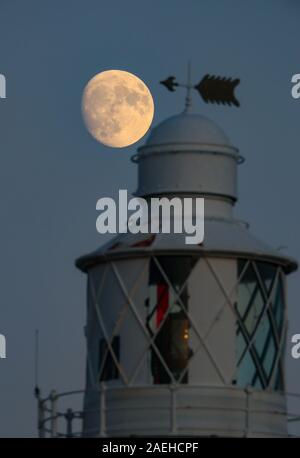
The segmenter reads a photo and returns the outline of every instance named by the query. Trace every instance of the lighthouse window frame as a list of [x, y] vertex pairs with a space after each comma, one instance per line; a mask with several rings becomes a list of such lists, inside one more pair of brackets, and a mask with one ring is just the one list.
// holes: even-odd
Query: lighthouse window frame
[[[239, 274], [244, 270], [238, 284], [238, 295], [235, 307], [237, 318], [237, 385], [242, 386], [250, 385], [262, 389], [268, 388], [278, 390], [283, 389], [284, 382], [283, 377], [282, 361], [285, 331], [285, 324], [284, 315], [285, 311], [284, 296], [284, 273], [279, 265], [259, 261], [239, 260], [238, 265]], [[249, 316], [253, 318], [249, 325]], [[248, 291], [248, 299], [244, 301]]]
[[[188, 281], [191, 270], [196, 261], [192, 256], [162, 256], [153, 257], [150, 262], [149, 275], [149, 297], [146, 302], [147, 310], [147, 315], [146, 326], [154, 344], [150, 347], [151, 357], [151, 370], [154, 384], [166, 384], [173, 382], [184, 384], [188, 382], [188, 372], [189, 360], [193, 353], [189, 345], [189, 339], [190, 321], [188, 311]], [[153, 299], [151, 302], [151, 295]]]
[[[245, 388], [248, 384], [260, 389], [269, 389], [280, 390], [284, 387], [283, 357], [286, 329], [285, 292], [285, 272], [279, 264], [261, 265], [261, 261], [241, 257], [230, 261], [232, 283], [230, 289], [216, 263], [209, 256], [165, 254], [153, 255], [143, 261], [136, 277], [136, 282], [143, 277], [148, 287], [144, 294], [144, 306], [142, 314], [136, 302], [136, 296], [123, 278], [123, 272], [115, 262], [109, 262], [104, 270], [111, 269], [126, 301], [125, 307], [136, 317], [138, 325], [144, 334], [146, 341], [140, 357], [131, 373], [126, 371], [112, 349], [112, 342], [116, 329], [112, 329], [112, 334], [104, 327], [102, 309], [99, 304], [104, 282], [97, 288], [91, 283], [100, 329], [108, 344], [102, 351], [110, 352], [113, 360], [110, 364], [116, 365], [118, 372], [117, 376], [125, 385], [132, 384], [141, 369], [146, 367], [141, 362], [146, 361], [149, 378], [154, 383], [171, 383], [175, 385], [189, 382], [191, 364], [195, 363], [200, 352], [205, 353], [209, 359], [216, 374], [222, 382]], [[216, 350], [209, 345], [209, 333], [204, 333], [200, 328], [192, 307], [189, 307], [189, 291], [193, 292], [200, 265], [200, 272], [210, 272], [210, 288], [215, 284], [220, 294], [220, 301], [218, 301], [216, 313], [212, 315], [209, 329], [213, 330], [224, 310], [230, 311], [231, 325], [236, 327], [234, 334], [230, 336], [231, 348], [235, 348], [236, 358], [232, 362], [232, 373], [226, 373], [219, 361]], [[184, 328], [189, 348], [185, 366], [180, 373], [172, 370], [157, 344], [158, 327], [151, 327], [158, 317], [151, 314], [157, 305], [155, 298], [151, 300], [151, 288], [160, 283], [165, 285], [173, 297], [166, 311], [161, 310], [160, 326], [172, 310], [170, 304], [182, 311], [188, 325]], [[238, 298], [238, 290], [245, 279], [245, 273], [250, 265], [253, 270], [258, 286], [254, 286], [263, 292], [264, 302], [252, 327], [250, 335], [242, 319], [250, 304], [246, 301], [241, 310]], [[267, 338], [266, 350], [258, 356], [254, 343], [258, 326], [267, 312], [271, 325], [271, 344]], [[154, 380], [152, 364], [155, 358], [159, 363], [159, 370], [165, 371], [165, 382]], [[245, 354], [254, 370], [249, 372], [245, 370], [247, 360], [242, 363]], [[103, 372], [103, 363], [108, 364], [103, 357], [97, 376]], [[150, 273], [154, 263], [156, 267], [156, 279]], [[276, 356], [274, 358], [273, 342], [275, 336]], [[116, 324], [120, 334], [121, 328], [119, 319]], [[187, 272], [183, 275], [182, 271], [178, 277], [180, 268]], [[185, 259], [190, 260], [185, 267]], [[102, 374], [102, 381], [107, 376]], [[187, 298], [183, 297], [187, 292]]]

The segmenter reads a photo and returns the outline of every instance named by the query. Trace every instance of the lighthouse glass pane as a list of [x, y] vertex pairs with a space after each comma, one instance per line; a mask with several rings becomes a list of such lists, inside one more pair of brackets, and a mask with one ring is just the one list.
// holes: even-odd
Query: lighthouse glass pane
[[247, 344], [241, 332], [238, 332], [237, 335], [237, 361], [241, 361], [240, 360], [247, 348]]
[[260, 314], [262, 311], [264, 303], [262, 290], [260, 285], [257, 280], [257, 276], [252, 264], [249, 264], [247, 269], [239, 285], [238, 291], [238, 295], [237, 310], [242, 321], [246, 328], [250, 337], [255, 330]]
[[265, 354], [264, 360], [263, 361], [264, 369], [267, 375], [268, 379], [269, 379], [273, 365], [275, 361], [276, 353], [276, 346], [275, 341], [271, 333], [268, 335], [268, 339], [266, 343]]
[[257, 331], [255, 334], [255, 348], [260, 358], [261, 356], [262, 358], [263, 351], [264, 351], [267, 340], [271, 332], [271, 327], [269, 318], [267, 313], [265, 313], [262, 317], [259, 324]]
[[[237, 385], [242, 386], [252, 385], [257, 388], [266, 389], [264, 388], [282, 389], [282, 378], [280, 372], [281, 355], [277, 354], [282, 351], [280, 344], [280, 337], [282, 333], [284, 317], [284, 298], [282, 281], [280, 275], [277, 275], [278, 266], [267, 263], [251, 261], [240, 279], [238, 287], [238, 298], [236, 306], [237, 318], [237, 364], [238, 368]], [[239, 261], [239, 275], [241, 275], [245, 266], [245, 261]]]
[[283, 322], [284, 310], [283, 297], [284, 299], [283, 287], [282, 280], [283, 279], [279, 278], [275, 295], [274, 308], [274, 314], [278, 332], [279, 335], [281, 335], [282, 326]]
[[274, 281], [276, 272], [277, 271], [276, 266], [273, 265], [268, 263], [262, 262], [256, 262], [256, 265], [259, 272], [260, 277], [264, 286], [265, 286], [266, 293], [269, 293]]
[[188, 362], [191, 355], [191, 351], [189, 347], [189, 335], [190, 325], [188, 315], [188, 302], [187, 279], [193, 265], [193, 261], [192, 257], [166, 256], [162, 256], [151, 260], [150, 264], [149, 287], [149, 296], [146, 303], [147, 311], [146, 326], [155, 346], [151, 345], [151, 371], [154, 383], [159, 384], [170, 383], [173, 379], [181, 383], [188, 383]]
[[[107, 381], [119, 378], [119, 372], [114, 359], [108, 347], [107, 343], [105, 339], [101, 338], [99, 348], [99, 370], [101, 370], [100, 377], [99, 376], [100, 381]], [[112, 350], [117, 361], [119, 361], [120, 353], [120, 340], [119, 336], [114, 336], [111, 345]]]
[[243, 319], [244, 322], [247, 330], [250, 336], [254, 333], [261, 313], [264, 305], [264, 302], [262, 294], [258, 285], [256, 285], [256, 287], [252, 296], [251, 300], [249, 302], [246, 313], [244, 314]]
[[[239, 314], [243, 317], [247, 311], [252, 296], [256, 294], [257, 289], [256, 278], [255, 273], [251, 264], [249, 264], [247, 269], [243, 276], [243, 278], [239, 285], [238, 292], [238, 304], [237, 302]], [[244, 268], [244, 263], [243, 261], [239, 263], [239, 276]]]
[[239, 386], [246, 386], [250, 384], [248, 380], [252, 381], [256, 373], [256, 368], [250, 353], [246, 352], [245, 356], [242, 361], [239, 368], [238, 378], [237, 382]]

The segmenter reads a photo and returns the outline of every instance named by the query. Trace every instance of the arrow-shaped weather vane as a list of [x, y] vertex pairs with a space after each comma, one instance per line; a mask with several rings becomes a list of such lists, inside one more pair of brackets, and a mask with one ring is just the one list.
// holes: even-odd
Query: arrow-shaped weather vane
[[190, 65], [188, 65], [188, 79], [186, 84], [177, 83], [175, 76], [171, 76], [159, 83], [163, 84], [169, 91], [174, 92], [176, 87], [184, 87], [187, 89], [186, 104], [186, 110], [191, 106], [191, 89], [197, 90], [205, 103], [214, 103], [239, 107], [240, 104], [233, 92], [240, 82], [240, 79], [236, 78], [236, 79], [229, 78], [206, 74], [199, 83], [195, 85], [191, 84], [190, 69]]

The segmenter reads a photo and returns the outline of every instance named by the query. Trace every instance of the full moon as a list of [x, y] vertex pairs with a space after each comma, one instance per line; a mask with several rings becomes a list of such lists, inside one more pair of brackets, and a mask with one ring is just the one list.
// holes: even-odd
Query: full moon
[[100, 142], [107, 146], [119, 148], [125, 147], [133, 144], [146, 134], [152, 122], [154, 113], [154, 103], [150, 91], [143, 81], [133, 74], [125, 71], [117, 70], [108, 70], [100, 73], [94, 76], [87, 84], [84, 90], [82, 100], [82, 112], [86, 127], [93, 137]]

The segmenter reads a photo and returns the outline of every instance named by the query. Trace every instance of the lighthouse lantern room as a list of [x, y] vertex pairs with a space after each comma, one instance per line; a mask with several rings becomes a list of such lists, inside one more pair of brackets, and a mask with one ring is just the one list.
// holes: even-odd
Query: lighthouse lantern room
[[244, 161], [223, 130], [209, 118], [191, 112], [188, 103], [184, 112], [166, 120], [152, 130], [144, 146], [140, 147], [132, 159], [138, 167], [138, 187], [135, 195], [148, 199], [152, 197], [203, 197], [205, 201], [205, 236], [202, 244], [186, 245], [184, 233], [120, 234], [103, 247], [77, 260], [77, 266], [88, 276], [86, 338], [87, 345], [86, 388], [84, 402], [84, 435], [89, 436], [241, 436], [275, 437], [287, 435], [287, 423], [284, 368], [284, 353], [287, 324], [286, 299], [286, 275], [298, 268], [296, 262], [273, 249], [252, 235], [247, 224], [234, 218], [233, 209], [237, 197], [237, 166]]

